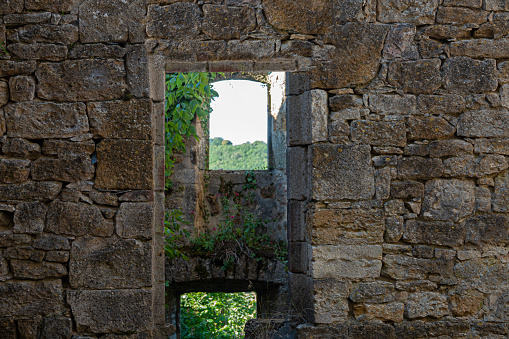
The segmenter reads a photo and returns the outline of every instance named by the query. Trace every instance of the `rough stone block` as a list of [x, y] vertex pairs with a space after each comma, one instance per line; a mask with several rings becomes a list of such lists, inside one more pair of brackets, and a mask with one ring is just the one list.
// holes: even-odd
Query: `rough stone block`
[[440, 318], [449, 314], [450, 312], [448, 308], [447, 297], [439, 293], [431, 292], [422, 292], [410, 294], [406, 302], [405, 307], [405, 316], [410, 319], [421, 318], [428, 316], [435, 318]]
[[417, 101], [415, 95], [388, 95], [368, 94], [369, 105], [369, 109], [374, 113], [380, 113], [393, 115], [395, 114], [410, 115], [416, 113], [416, 103]]
[[360, 96], [353, 95], [349, 95], [345, 94], [346, 95], [339, 95], [333, 96], [329, 98], [329, 106], [331, 110], [335, 112], [344, 110], [349, 109], [359, 109], [363, 107], [363, 102]]
[[152, 139], [152, 117], [153, 113], [151, 100], [147, 99], [140, 100], [134, 99], [129, 101], [118, 101], [96, 102], [88, 103], [87, 108], [90, 121], [91, 132], [96, 136], [104, 138], [115, 139]]
[[454, 6], [460, 7], [477, 8], [481, 8], [482, 6], [482, 0], [445, 0], [443, 3], [444, 6], [449, 7], [456, 7]]
[[381, 22], [390, 23], [394, 22], [399, 23], [403, 22], [408, 23], [412, 23], [418, 25], [433, 24], [435, 20], [435, 16], [438, 6], [438, 1], [434, 0], [418, 0], [409, 2], [401, 3], [395, 0], [383, 0], [378, 3], [378, 17]]
[[25, 5], [25, 9], [33, 11], [42, 10], [48, 11], [56, 13], [69, 12], [71, 9], [74, 2], [71, 0], [24, 0]]
[[35, 94], [35, 81], [32, 77], [24, 76], [17, 76], [9, 78], [10, 99], [15, 102], [30, 101], [34, 100]]
[[380, 276], [380, 272], [382, 265], [382, 247], [377, 245], [341, 245], [337, 246], [329, 245], [317, 246], [313, 247], [313, 276], [315, 279], [332, 278], [346, 278], [350, 279], [371, 278], [376, 278]]
[[[274, 57], [276, 45], [276, 40], [231, 40], [227, 42], [227, 54], [229, 59], [234, 60], [250, 60], [269, 59]], [[254, 69], [254, 65], [251, 65], [252, 69]], [[245, 71], [249, 71], [249, 69], [245, 69]], [[236, 69], [241, 71], [243, 69]]]
[[471, 155], [473, 154], [473, 146], [471, 143], [461, 140], [455, 139], [450, 140], [444, 140], [434, 141], [429, 144], [430, 157], [435, 158], [454, 156]]
[[37, 250], [30, 246], [18, 246], [16, 247], [11, 247], [4, 250], [3, 254], [3, 258], [8, 259], [12, 259], [29, 260], [40, 263], [43, 259], [45, 255], [45, 251]]
[[0, 3], [0, 15], [10, 14], [15, 13], [19, 13], [23, 11], [23, 5], [24, 5], [22, 1], [2, 0]]
[[394, 61], [389, 65], [388, 78], [389, 83], [407, 93], [420, 94], [430, 94], [441, 86], [442, 82], [440, 68], [441, 64], [440, 59], [424, 59], [426, 60], [410, 61]]
[[56, 235], [48, 234], [43, 234], [36, 236], [38, 237], [34, 240], [33, 247], [35, 248], [42, 249], [47, 251], [56, 250], [70, 250], [70, 246], [69, 241], [66, 237]]
[[62, 284], [60, 280], [48, 280], [39, 282], [25, 281], [8, 281], [0, 284], [0, 306], [3, 311], [3, 316], [11, 317], [18, 316], [25, 316], [32, 317], [35, 315], [44, 315], [54, 313], [63, 310], [64, 301]]
[[436, 20], [437, 23], [444, 24], [460, 25], [463, 24], [481, 24], [487, 21], [489, 13], [485, 11], [481, 10], [474, 10], [469, 8], [459, 7], [440, 7], [437, 13]]
[[374, 170], [371, 165], [370, 146], [347, 145], [343, 146], [333, 145], [315, 145], [311, 147], [311, 160], [313, 168], [312, 179], [313, 185], [312, 190], [314, 198], [318, 200], [337, 199], [349, 199], [353, 200], [370, 199], [375, 192], [374, 183]]
[[37, 13], [33, 13], [13, 14], [5, 15], [3, 19], [4, 24], [11, 26], [17, 26], [33, 24], [37, 24], [49, 22], [51, 20], [52, 14], [49, 12], [41, 12]]
[[43, 232], [46, 218], [46, 214], [47, 210], [46, 206], [38, 202], [25, 202], [17, 205], [16, 211], [14, 217], [14, 224], [13, 233], [19, 233], [38, 234]]
[[386, 304], [370, 304], [354, 305], [354, 315], [357, 321], [389, 321], [397, 323], [403, 321], [404, 311], [404, 304], [400, 302], [394, 302]]
[[409, 139], [439, 139], [454, 135], [456, 129], [448, 122], [444, 118], [436, 117], [410, 117], [407, 122], [408, 129], [409, 133]]
[[89, 128], [85, 105], [81, 103], [66, 103], [62, 104], [50, 103], [39, 103], [31, 102], [10, 105], [4, 108], [5, 115], [8, 132], [8, 137], [18, 137], [30, 139], [53, 138], [65, 138], [78, 136], [88, 131]]
[[31, 175], [34, 180], [56, 180], [68, 182], [74, 182], [92, 179], [94, 175], [94, 167], [90, 157], [85, 155], [78, 156], [54, 159], [52, 158], [40, 158], [32, 163]]
[[445, 60], [443, 65], [444, 83], [444, 88], [451, 91], [474, 92], [476, 93], [494, 91], [497, 89], [497, 79], [496, 62], [492, 59], [488, 59], [480, 61], [466, 57], [452, 57]]
[[[505, 20], [496, 20], [498, 21], [489, 22], [482, 24], [474, 33], [474, 38], [485, 38], [494, 39], [492, 38], [498, 39], [502, 37], [507, 37], [509, 34], [509, 23]], [[488, 40], [486, 43], [490, 43]]]
[[509, 173], [507, 172], [500, 175], [495, 178], [495, 190], [493, 196], [492, 203], [494, 212], [505, 212], [509, 211]]
[[[311, 2], [304, 0], [299, 0], [290, 2], [282, 0], [263, 0], [264, 11], [270, 24], [280, 30], [296, 32], [303, 34], [317, 34], [331, 31], [333, 22], [333, 5], [332, 1], [323, 0], [319, 0]], [[351, 2], [346, 4], [351, 6]]]
[[69, 252], [67, 251], [48, 251], [44, 257], [45, 261], [56, 262], [65, 263], [69, 261]]
[[130, 94], [136, 97], [149, 97], [150, 93], [149, 84], [148, 54], [145, 46], [141, 44], [127, 46], [126, 60], [127, 82], [127, 89]]
[[132, 239], [107, 239], [101, 238], [83, 237], [73, 242], [70, 258], [69, 267], [69, 278], [70, 283], [73, 288], [107, 289], [116, 288], [138, 288], [150, 286], [152, 277], [151, 269], [152, 251], [149, 243], [145, 243]]
[[113, 230], [106, 229], [101, 212], [98, 207], [86, 204], [72, 203], [68, 202], [54, 201], [50, 206], [48, 212], [46, 224], [46, 231], [51, 233], [72, 236], [94, 235], [101, 236], [108, 236], [112, 234]]
[[12, 41], [26, 43], [44, 43], [55, 44], [70, 45], [78, 41], [79, 37], [78, 32], [78, 27], [70, 24], [61, 25], [39, 24], [37, 25], [30, 25], [22, 26], [19, 28], [7, 31], [7, 38]]
[[422, 214], [425, 219], [431, 220], [450, 221], [457, 222], [468, 216], [473, 212], [475, 205], [474, 182], [470, 181], [453, 179], [448, 180], [444, 179], [436, 179], [427, 182], [425, 186], [425, 195], [422, 208]]
[[254, 9], [246, 6], [242, 7], [234, 7], [218, 5], [213, 5], [205, 4], [203, 8], [204, 15], [202, 28], [203, 32], [213, 39], [217, 40], [222, 39], [227, 40], [240, 38], [243, 35], [252, 31], [256, 26], [256, 17]]
[[27, 180], [30, 172], [30, 160], [25, 160], [8, 158], [0, 157], [0, 172], [2, 175], [0, 178], [0, 184], [21, 183]]
[[[1, 107], [7, 104], [9, 100], [9, 90], [8, 83], [4, 81], [0, 81], [0, 107]], [[4, 135], [2, 134], [5, 133], [5, 120], [1, 123], [4, 127], [0, 129], [0, 135]], [[4, 120], [4, 117], [0, 118], [0, 119]], [[3, 113], [2, 111], [1, 116], [3, 116]]]
[[404, 221], [403, 217], [399, 216], [390, 216], [386, 218], [385, 225], [385, 230], [384, 239], [386, 242], [393, 243], [398, 242], [401, 238], [403, 234], [404, 230]]
[[12, 271], [14, 278], [21, 279], [37, 279], [60, 278], [66, 276], [68, 272], [67, 271], [66, 267], [61, 264], [57, 263], [42, 262], [40, 263], [29, 261], [20, 260], [12, 259], [11, 261], [10, 259]]
[[38, 68], [36, 74], [38, 82], [37, 91], [37, 96], [41, 99], [63, 101], [90, 101], [119, 99], [123, 95], [126, 88], [124, 63], [116, 60], [106, 60], [85, 59], [81, 60], [67, 60], [60, 63], [41, 63]]
[[90, 140], [82, 142], [75, 142], [71, 141], [50, 139], [46, 139], [43, 143], [42, 152], [46, 155], [52, 155], [57, 156], [60, 158], [65, 158], [89, 156], [95, 152], [95, 144], [93, 140]]
[[154, 166], [152, 142], [137, 140], [115, 140], [105, 139], [97, 145], [97, 152], [98, 164], [96, 172], [96, 177], [95, 186], [100, 188], [119, 189], [151, 189], [153, 186], [153, 170]]
[[351, 125], [351, 133], [353, 141], [358, 141], [363, 144], [367, 144], [375, 146], [398, 146], [402, 147], [406, 145], [406, 129], [405, 122], [401, 120], [399, 121], [382, 121], [360, 120], [358, 121], [354, 121]]
[[20, 157], [24, 158], [33, 159], [39, 157], [41, 152], [41, 149], [39, 145], [35, 143], [32, 143], [24, 139], [18, 138], [5, 138], [2, 143], [2, 151], [6, 156], [15, 157]]
[[378, 169], [375, 172], [375, 193], [376, 198], [380, 200], [387, 199], [390, 197], [390, 187], [393, 174], [393, 169], [387, 167], [384, 168]]
[[384, 267], [383, 265], [382, 275], [398, 280], [419, 279], [426, 279], [431, 270], [430, 260], [428, 259], [415, 258], [407, 255], [391, 255], [385, 255], [383, 261]]
[[443, 114], [452, 115], [461, 113], [465, 109], [466, 103], [464, 97], [460, 95], [450, 94], [444, 95], [420, 95], [417, 100], [417, 105], [420, 112], [426, 114]]
[[200, 32], [202, 24], [202, 18], [200, 8], [197, 4], [185, 2], [181, 3], [177, 3], [166, 6], [150, 5], [148, 9], [147, 26], [146, 30], [149, 37], [153, 37], [173, 39], [181, 39], [192, 38], [198, 35]]
[[0, 201], [15, 200], [33, 200], [46, 201], [55, 199], [60, 192], [62, 187], [62, 183], [58, 182], [29, 182], [22, 184], [14, 184], [0, 185]]
[[130, 1], [100, 0], [86, 0], [79, 5], [79, 21], [80, 41], [83, 43], [108, 42], [126, 42], [128, 39], [128, 33], [129, 29], [128, 22], [128, 9]]
[[474, 144], [476, 154], [477, 153], [492, 153], [504, 155], [509, 155], [509, 139], [475, 139]]
[[499, 76], [499, 80], [500, 84], [504, 84], [509, 83], [509, 62], [500, 62], [497, 67]]
[[418, 179], [427, 180], [442, 176], [443, 170], [443, 165], [441, 159], [431, 159], [419, 157], [411, 157], [407, 158], [401, 158], [398, 162], [398, 179]]
[[69, 54], [69, 58], [74, 59], [104, 58], [109, 59], [120, 59], [124, 57], [126, 53], [126, 49], [118, 45], [112, 44], [75, 44], [70, 50]]
[[363, 84], [368, 82], [374, 78], [378, 72], [383, 46], [383, 42], [389, 29], [389, 25], [365, 23], [348, 23], [339, 27], [335, 32], [325, 39], [325, 43], [330, 43], [336, 47], [327, 53], [327, 61], [316, 61], [316, 67], [311, 71], [312, 87], [329, 88], [340, 88], [358, 84]]
[[457, 127], [457, 135], [467, 137], [479, 137], [483, 138], [496, 137], [509, 137], [509, 111], [502, 109], [500, 110], [484, 110], [467, 112], [461, 115]]
[[71, 336], [72, 328], [72, 319], [59, 316], [55, 316], [49, 317], [44, 318], [42, 329], [42, 333], [41, 334], [43, 338], [51, 338], [53, 337], [68, 338]]
[[501, 86], [501, 87], [499, 91], [500, 95], [500, 99], [502, 107], [509, 109], [509, 85], [508, 84]]
[[127, 332], [131, 331], [134, 332], [148, 330], [151, 323], [151, 313], [152, 296], [150, 291], [138, 290], [82, 290], [78, 291], [69, 291], [67, 295], [67, 300], [70, 306], [76, 322], [77, 330], [83, 332], [104, 333]]
[[488, 11], [509, 11], [509, 2], [506, 0], [487, 0], [485, 1], [484, 2], [484, 9]]
[[434, 222], [411, 220], [407, 220], [405, 224], [405, 228], [403, 236], [403, 240], [407, 242], [419, 244], [439, 245], [443, 246], [456, 247], [463, 244], [465, 236], [465, 228], [453, 223], [434, 221]]
[[496, 59], [509, 57], [509, 39], [501, 39], [497, 40], [485, 39], [477, 39], [473, 40], [464, 40], [451, 43], [451, 56], [463, 56], [473, 58], [491, 58]]
[[397, 24], [392, 26], [388, 34], [385, 44], [383, 52], [383, 56], [385, 60], [397, 58], [410, 59], [417, 59], [419, 56], [416, 45], [414, 40], [416, 33], [416, 26], [411, 24]]
[[397, 296], [394, 283], [387, 282], [383, 281], [378, 281], [374, 282], [359, 283], [354, 285], [348, 298], [355, 303], [368, 303], [373, 304], [386, 303], [390, 302], [395, 301]]
[[414, 181], [393, 181], [391, 184], [391, 196], [395, 198], [403, 199], [414, 198], [422, 198], [424, 194], [424, 184]]
[[312, 215], [312, 245], [319, 245], [360, 244], [374, 244], [381, 243], [384, 230], [384, 223], [383, 212], [379, 210], [347, 209], [324, 209], [322, 210], [316, 210]]
[[507, 216], [501, 215], [483, 215], [481, 216], [475, 217], [468, 219], [465, 225], [466, 231], [466, 242], [483, 247], [488, 246], [505, 246], [509, 241], [509, 225]]
[[36, 65], [35, 61], [18, 61], [4, 60], [0, 60], [0, 77], [10, 76], [23, 75], [29, 75], [36, 71]]
[[343, 321], [347, 319], [349, 309], [347, 300], [349, 285], [348, 281], [333, 279], [325, 279], [323, 280], [315, 280], [313, 286], [315, 322], [318, 323], [325, 324], [334, 323], [339, 321]]
[[148, 239], [153, 237], [152, 236], [154, 225], [154, 205], [151, 203], [138, 203], [126, 202], [121, 204], [116, 216], [116, 226], [118, 235], [124, 238], [137, 238], [139, 237]]

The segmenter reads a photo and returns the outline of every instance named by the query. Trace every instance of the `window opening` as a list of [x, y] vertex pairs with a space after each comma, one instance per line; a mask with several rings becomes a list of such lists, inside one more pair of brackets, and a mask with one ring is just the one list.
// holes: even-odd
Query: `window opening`
[[203, 339], [240, 338], [244, 338], [244, 327], [247, 321], [256, 317], [256, 307], [257, 301], [255, 292], [222, 293], [193, 292], [181, 295], [180, 300], [180, 335], [181, 339], [191, 339], [198, 338]]
[[210, 139], [209, 148], [209, 170], [268, 170], [267, 142], [268, 134], [268, 86], [261, 82], [245, 80], [224, 80], [213, 83], [213, 88], [219, 95], [211, 104], [212, 111], [210, 115], [209, 126]]

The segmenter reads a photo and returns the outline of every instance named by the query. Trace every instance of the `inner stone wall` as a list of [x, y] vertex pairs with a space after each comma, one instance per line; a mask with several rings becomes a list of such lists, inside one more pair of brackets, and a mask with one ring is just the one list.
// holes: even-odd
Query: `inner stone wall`
[[297, 71], [288, 78], [287, 118], [289, 279], [293, 305], [311, 324], [297, 328], [299, 338], [489, 337], [502, 339], [509, 334], [507, 305], [508, 295], [509, 112], [509, 2], [505, 0], [457, 0], [400, 2], [393, 0], [295, 0], [133, 1], [62, 0], [58, 1], [0, 0], [0, 135], [2, 144], [0, 161], [0, 336], [7, 338], [69, 337], [82, 338], [164, 338], [163, 176], [164, 141], [162, 129], [165, 63], [170, 71]]

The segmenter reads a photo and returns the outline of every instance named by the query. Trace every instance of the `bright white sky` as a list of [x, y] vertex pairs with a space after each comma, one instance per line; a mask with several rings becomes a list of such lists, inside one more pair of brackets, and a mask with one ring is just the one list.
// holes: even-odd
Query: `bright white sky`
[[213, 88], [218, 92], [219, 97], [214, 100], [211, 105], [213, 110], [210, 117], [210, 138], [221, 137], [226, 140], [230, 140], [235, 145], [241, 144], [248, 141], [253, 142], [258, 140], [267, 142], [267, 121], [268, 117], [267, 108], [267, 87], [258, 82], [243, 80], [228, 80], [213, 83]]

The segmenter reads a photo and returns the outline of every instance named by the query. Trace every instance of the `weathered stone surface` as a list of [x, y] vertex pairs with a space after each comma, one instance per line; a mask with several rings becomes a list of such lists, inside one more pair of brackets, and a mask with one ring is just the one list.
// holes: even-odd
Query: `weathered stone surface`
[[116, 195], [111, 193], [105, 192], [101, 192], [94, 190], [93, 190], [89, 192], [89, 194], [90, 198], [96, 203], [100, 205], [117, 206], [118, 206], [118, 200]]
[[151, 285], [151, 267], [152, 253], [150, 244], [131, 239], [110, 239], [86, 237], [74, 241], [72, 246], [69, 265], [70, 277], [70, 283], [73, 288], [109, 289], [114, 288], [138, 288]]
[[68, 338], [71, 336], [72, 328], [72, 319], [58, 316], [54, 316], [52, 317], [48, 317], [44, 318], [42, 329], [42, 336], [47, 338], [59, 336], [61, 338]]
[[[127, 49], [126, 60], [127, 82], [127, 89], [132, 96], [139, 97], [149, 97], [150, 95], [149, 67], [148, 53], [146, 48], [143, 44], [129, 45]], [[150, 117], [150, 114], [146, 115]], [[151, 111], [150, 107], [148, 110]]]
[[340, 245], [338, 246], [328, 245], [318, 246], [313, 247], [313, 276], [315, 279], [328, 278], [375, 278], [380, 276], [380, 272], [382, 265], [382, 247], [377, 245]]
[[471, 316], [475, 314], [482, 308], [484, 299], [483, 294], [478, 291], [474, 289], [470, 289], [463, 287], [457, 287], [449, 292], [450, 304], [451, 311], [452, 315], [459, 317], [467, 316]]
[[358, 84], [362, 84], [367, 82], [374, 78], [378, 70], [384, 39], [389, 29], [388, 25], [361, 23], [347, 23], [336, 30], [325, 42], [332, 43], [335, 47], [334, 51], [329, 51], [327, 57], [328, 61], [316, 62], [316, 68], [311, 71], [312, 86], [324, 88], [338, 88]]
[[29, 259], [36, 262], [41, 262], [45, 255], [45, 251], [37, 250], [30, 246], [19, 246], [17, 247], [11, 247], [6, 249], [3, 253], [3, 257], [7, 259], [22, 259], [27, 260]]
[[15, 102], [30, 101], [34, 100], [35, 94], [35, 81], [32, 77], [26, 76], [16, 76], [9, 79], [10, 99]]
[[14, 277], [20, 279], [38, 279], [59, 278], [67, 275], [67, 269], [62, 264], [45, 262], [38, 263], [31, 261], [27, 261], [12, 259], [11, 264], [12, 272]]
[[504, 155], [509, 155], [509, 139], [475, 139], [474, 144], [476, 154], [477, 153], [492, 153]]
[[444, 78], [444, 88], [451, 91], [485, 92], [494, 91], [497, 89], [497, 79], [496, 62], [492, 59], [488, 59], [481, 61], [465, 57], [453, 57], [446, 59], [443, 66]]
[[[0, 81], [0, 107], [1, 107], [8, 103], [9, 99], [9, 92], [8, 83], [3, 81]], [[6, 132], [5, 131], [5, 122], [2, 122], [4, 128], [0, 128], [0, 135], [1, 135]], [[4, 117], [0, 118], [0, 119], [4, 120]], [[3, 112], [0, 114], [3, 116]]]
[[412, 114], [416, 112], [416, 97], [412, 95], [381, 95], [372, 94], [368, 95], [369, 104], [369, 108], [372, 112], [376, 113], [391, 114], [389, 115], [399, 114], [408, 115]]
[[443, 4], [444, 6], [451, 7], [457, 6], [458, 7], [478, 8], [482, 8], [482, 0], [445, 0]]
[[370, 146], [348, 146], [326, 145], [315, 145], [311, 147], [313, 172], [312, 174], [313, 184], [312, 190], [314, 198], [318, 200], [333, 198], [334, 199], [350, 199], [354, 200], [365, 199], [370, 199], [374, 193], [374, 173], [371, 165]]
[[391, 321], [397, 323], [403, 321], [404, 311], [405, 308], [403, 302], [394, 302], [386, 304], [368, 304], [354, 305], [354, 315], [357, 321]]
[[176, 39], [192, 38], [196, 36], [200, 33], [202, 22], [201, 12], [199, 6], [192, 3], [184, 2], [182, 3], [177, 3], [166, 6], [151, 5], [148, 9], [147, 28], [146, 28], [148, 36], [153, 37]]
[[69, 291], [67, 295], [67, 300], [70, 306], [76, 322], [77, 330], [83, 332], [104, 333], [136, 331], [148, 330], [152, 317], [151, 307], [152, 305], [152, 294], [150, 291], [138, 290], [82, 290], [80, 291]]
[[48, 251], [44, 257], [44, 259], [47, 261], [54, 262], [58, 262], [65, 263], [69, 261], [69, 252], [67, 251]]
[[38, 237], [34, 240], [33, 247], [36, 248], [41, 249], [49, 251], [54, 250], [70, 250], [70, 246], [69, 241], [66, 237], [56, 235], [48, 234], [43, 234], [36, 236]]
[[23, 75], [29, 75], [35, 72], [36, 66], [35, 61], [20, 61], [0, 60], [0, 77], [10, 76]]
[[[227, 54], [231, 60], [255, 60], [272, 58], [275, 52], [276, 44], [275, 40], [232, 40], [227, 42]], [[227, 72], [236, 71], [249, 71], [253, 65], [248, 62], [244, 64], [240, 63], [238, 67], [232, 67], [230, 63], [227, 63], [223, 66], [220, 65], [219, 69], [215, 70], [211, 67], [213, 71], [223, 71]]]
[[442, 82], [440, 68], [441, 64], [440, 59], [424, 59], [426, 60], [410, 61], [394, 61], [389, 65], [388, 78], [389, 83], [407, 93], [420, 94], [430, 94], [441, 86]]
[[117, 233], [124, 238], [145, 238], [147, 239], [152, 237], [153, 226], [154, 222], [154, 207], [152, 203], [135, 203], [125, 202], [127, 203], [122, 203], [116, 215], [116, 221]]
[[406, 158], [401, 158], [398, 162], [398, 179], [420, 179], [427, 180], [442, 176], [443, 170], [443, 165], [441, 159], [431, 159], [419, 157], [410, 157]]
[[0, 3], [0, 15], [16, 13], [19, 13], [23, 11], [23, 2], [19, 1], [6, 0], [2, 0]]
[[57, 44], [70, 45], [78, 41], [79, 36], [77, 27], [71, 24], [61, 25], [40, 24], [38, 25], [27, 25], [20, 28], [6, 31], [8, 39], [16, 42], [31, 43], [44, 43]]
[[507, 288], [509, 276], [508, 263], [504, 263], [494, 258], [477, 258], [460, 262], [454, 266], [454, 274], [456, 278], [461, 279], [470, 284], [475, 288], [484, 293], [489, 293], [494, 291], [498, 291], [502, 288]]
[[396, 293], [394, 283], [387, 282], [383, 281], [377, 281], [375, 282], [359, 283], [354, 285], [350, 294], [349, 299], [356, 303], [368, 303], [372, 304], [385, 303], [391, 302], [396, 300]]
[[119, 59], [124, 57], [126, 53], [126, 49], [118, 45], [111, 44], [75, 44], [69, 52], [69, 58], [74, 59], [87, 59], [92, 58]]
[[459, 225], [453, 223], [434, 221], [433, 222], [427, 221], [407, 220], [405, 224], [405, 228], [403, 236], [403, 240], [411, 243], [437, 245], [453, 247], [462, 245], [465, 237], [465, 228]]
[[488, 12], [480, 10], [473, 10], [468, 8], [460, 7], [440, 7], [437, 13], [436, 22], [440, 24], [481, 24], [487, 21], [488, 17]]
[[509, 62], [500, 62], [497, 67], [499, 76], [499, 80], [500, 84], [504, 84], [509, 83]]
[[398, 242], [401, 238], [403, 234], [404, 230], [404, 221], [403, 217], [399, 216], [390, 216], [386, 218], [384, 240], [390, 243]]
[[457, 222], [470, 215], [473, 211], [475, 206], [474, 183], [471, 181], [452, 179], [448, 180], [444, 179], [436, 179], [427, 182], [425, 186], [425, 195], [422, 208], [422, 214], [425, 219], [432, 220], [450, 221]]
[[37, 314], [42, 315], [51, 314], [63, 309], [64, 300], [62, 284], [60, 280], [48, 280], [39, 282], [23, 281], [8, 281], [0, 284], [0, 305], [3, 311], [3, 315], [8, 317], [19, 316], [25, 316], [32, 317]]
[[109, 42], [124, 42], [128, 40], [128, 34], [129, 30], [128, 21], [128, 9], [130, 1], [100, 0], [86, 0], [80, 4], [79, 13], [80, 41], [84, 43]]
[[408, 119], [407, 123], [409, 134], [409, 139], [438, 139], [447, 137], [453, 135], [456, 131], [454, 127], [448, 122], [444, 118], [438, 117], [420, 117], [412, 116]]
[[333, 279], [325, 279], [321, 280], [314, 280], [313, 293], [315, 309], [314, 308], [316, 322], [325, 324], [345, 320], [348, 315], [348, 308], [347, 293], [349, 285], [348, 281]]
[[95, 186], [100, 188], [121, 189], [151, 189], [153, 186], [153, 148], [152, 143], [148, 141], [130, 140], [112, 140], [106, 139], [97, 145], [97, 152], [98, 164], [96, 172], [96, 177]]
[[462, 140], [456, 139], [452, 139], [450, 140], [444, 140], [434, 141], [429, 144], [430, 157], [435, 158], [454, 156], [471, 155], [473, 154], [473, 145], [470, 143]]
[[329, 106], [331, 110], [335, 112], [338, 111], [355, 108], [362, 108], [363, 104], [362, 98], [358, 96], [352, 95], [337, 95], [329, 98]]
[[416, 33], [416, 29], [415, 25], [407, 24], [397, 24], [392, 26], [390, 30], [386, 39], [385, 44], [383, 51], [383, 55], [384, 59], [402, 58], [405, 59], [417, 59], [419, 56], [414, 40]]
[[452, 115], [461, 113], [465, 108], [466, 103], [464, 98], [460, 95], [449, 94], [447, 95], [419, 95], [417, 102], [418, 109], [421, 113], [428, 114], [443, 114]]
[[61, 190], [63, 184], [59, 182], [29, 182], [22, 184], [14, 184], [0, 185], [0, 201], [13, 200], [38, 200], [42, 201], [53, 200], [58, 194]]
[[38, 13], [33, 13], [13, 14], [5, 15], [3, 18], [3, 23], [9, 26], [14, 25], [14, 26], [19, 25], [25, 25], [43, 23], [50, 21], [52, 14], [49, 12], [40, 12]]
[[21, 246], [28, 245], [31, 243], [32, 239], [29, 235], [17, 234], [13, 234], [12, 231], [2, 231], [4, 232], [0, 232], [0, 247], [4, 247]]
[[25, 160], [8, 158], [0, 157], [0, 172], [2, 175], [0, 178], [0, 184], [21, 183], [27, 180], [30, 173], [30, 160]]
[[56, 180], [68, 182], [74, 182], [92, 179], [94, 175], [94, 167], [89, 156], [81, 156], [54, 159], [52, 158], [40, 158], [33, 162], [32, 165], [31, 175], [34, 180]]
[[65, 0], [24, 0], [26, 10], [43, 10], [52, 12], [56, 13], [69, 12], [73, 5], [73, 1]]
[[384, 168], [378, 169], [375, 172], [375, 195], [377, 199], [388, 199], [390, 196], [390, 185], [394, 170], [388, 167]]
[[152, 104], [150, 100], [146, 99], [139, 100], [135, 99], [128, 101], [118, 101], [98, 102], [88, 103], [87, 106], [90, 123], [91, 132], [97, 137], [116, 139], [152, 139]]
[[95, 145], [94, 141], [90, 140], [82, 142], [75, 142], [64, 140], [46, 139], [43, 143], [42, 152], [46, 155], [54, 155], [63, 158], [77, 157], [87, 155], [92, 155], [95, 150]]
[[378, 3], [378, 17], [381, 22], [390, 23], [394, 22], [399, 23], [412, 23], [418, 25], [433, 24], [435, 20], [435, 15], [438, 5], [438, 1], [432, 0], [418, 0], [407, 2], [403, 4], [395, 0], [383, 0]]
[[483, 138], [490, 137], [509, 137], [509, 111], [501, 109], [503, 110], [484, 110], [467, 112], [461, 115], [457, 127], [457, 133], [459, 136], [470, 137], [479, 137]]
[[106, 60], [85, 59], [81, 60], [67, 60], [60, 63], [41, 63], [38, 68], [36, 74], [38, 81], [37, 94], [39, 98], [50, 100], [65, 101], [89, 101], [119, 99], [123, 94], [126, 87], [124, 63], [116, 60]]
[[[277, 29], [305, 34], [315, 34], [329, 32], [331, 31], [333, 19], [333, 1], [321, 0], [311, 2], [303, 0], [290, 1], [292, 2], [277, 0], [263, 0], [264, 9], [268, 22]], [[348, 7], [351, 3], [346, 3]]]
[[67, 46], [53, 44], [39, 43], [32, 44], [16, 43], [12, 43], [14, 44], [9, 44], [8, 49], [10, 53], [20, 59], [25, 60], [37, 60], [58, 61], [62, 60], [66, 57], [68, 50]]
[[313, 245], [319, 245], [360, 244], [364, 243], [371, 244], [381, 243], [384, 230], [384, 222], [382, 210], [371, 210], [353, 209], [349, 210], [343, 209], [336, 210], [328, 209], [314, 211], [312, 218], [312, 233]]
[[432, 25], [430, 26], [426, 26], [419, 31], [419, 35], [430, 37], [430, 38], [440, 40], [453, 39], [470, 38], [472, 29], [467, 26], [461, 26], [439, 25]]
[[438, 293], [430, 292], [422, 292], [420, 293], [416, 293], [410, 294], [407, 301], [405, 307], [405, 316], [410, 319], [421, 318], [428, 316], [436, 318], [439, 318], [449, 314], [449, 311], [447, 301], [447, 297]]
[[138, 191], [131, 191], [124, 194], [119, 197], [119, 201], [122, 202], [144, 202], [153, 201], [154, 199], [154, 191], [140, 190]]
[[485, 9], [488, 11], [509, 11], [509, 2], [506, 0], [486, 0], [484, 3]]
[[430, 259], [415, 258], [407, 255], [394, 255], [390, 254], [384, 256], [383, 262], [384, 264], [382, 272], [383, 275], [397, 280], [420, 279], [426, 279], [429, 273], [437, 271], [434, 268]]
[[17, 137], [33, 139], [48, 138], [62, 138], [78, 136], [86, 132], [89, 128], [85, 105], [82, 103], [66, 103], [62, 104], [52, 103], [39, 103], [31, 102], [10, 105], [4, 108], [8, 132], [8, 137]]
[[493, 212], [505, 212], [509, 211], [509, 173], [507, 172], [500, 175], [495, 178], [495, 189], [492, 202], [493, 206]]
[[21, 233], [36, 234], [40, 233], [44, 230], [44, 226], [46, 218], [46, 214], [47, 210], [46, 206], [38, 202], [27, 202], [18, 204], [16, 210], [14, 217], [14, 227], [13, 232], [17, 233]]
[[113, 230], [106, 229], [100, 209], [95, 206], [91, 206], [87, 204], [72, 203], [68, 202], [54, 201], [49, 207], [45, 231], [52, 233], [73, 236], [93, 235], [100, 236], [108, 236], [112, 234]]
[[507, 244], [509, 240], [508, 218], [503, 215], [484, 215], [475, 217], [468, 219], [465, 225], [466, 231], [466, 242], [474, 244], [482, 247], [489, 246], [502, 246]]
[[232, 39], [237, 39], [241, 36], [253, 30], [256, 25], [256, 18], [254, 9], [247, 7], [234, 7], [218, 5], [211, 5], [207, 4], [203, 6], [204, 17], [202, 29], [204, 33], [211, 37], [213, 39], [223, 39], [227, 40]]
[[473, 40], [465, 40], [451, 43], [451, 56], [463, 56], [473, 58], [505, 58], [509, 57], [509, 39], [501, 39], [497, 40], [485, 39], [477, 39]]
[[382, 121], [361, 120], [357, 121], [354, 121], [351, 126], [352, 141], [358, 141], [363, 144], [367, 144], [377, 146], [406, 146], [406, 129], [404, 121]]

